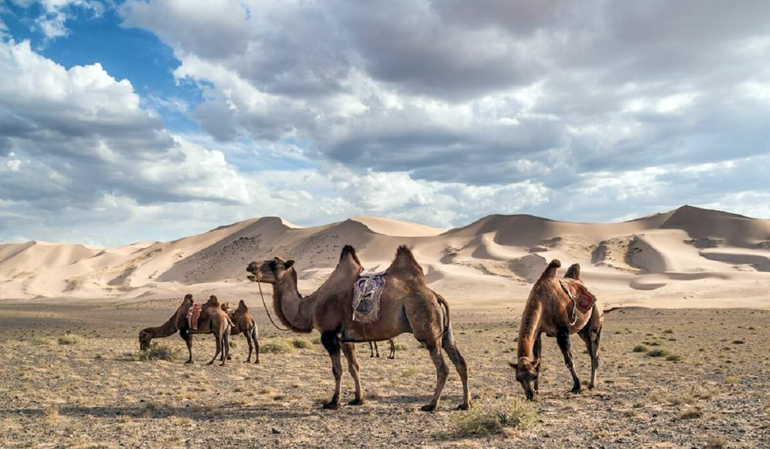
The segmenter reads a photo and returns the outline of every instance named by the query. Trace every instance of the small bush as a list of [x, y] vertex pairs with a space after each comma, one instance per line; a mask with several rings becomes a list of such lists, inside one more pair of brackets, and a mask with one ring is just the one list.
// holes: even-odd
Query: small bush
[[84, 338], [76, 334], [71, 334], [66, 334], [58, 338], [58, 345], [75, 345], [83, 343], [85, 340]]
[[152, 343], [149, 349], [143, 351], [139, 351], [134, 359], [139, 361], [156, 360], [160, 360], [171, 361], [177, 359], [178, 352], [168, 347], [159, 345], [156, 343]]
[[408, 350], [409, 348], [406, 344], [400, 343], [396, 343], [395, 345], [395, 349], [399, 351], [401, 351]]
[[304, 338], [296, 337], [291, 339], [291, 344], [294, 348], [303, 349], [308, 349], [312, 348], [312, 343], [308, 340]]
[[703, 415], [703, 411], [698, 408], [692, 407], [694, 408], [688, 408], [683, 411], [679, 416], [680, 419], [697, 419], [702, 417]]
[[676, 354], [669, 354], [666, 356], [666, 360], [671, 361], [679, 361], [681, 360], [681, 356]]
[[313, 337], [311, 340], [312, 343], [318, 345], [316, 344], [321, 344], [321, 338], [319, 337]]
[[641, 343], [633, 348], [633, 352], [637, 353], [641, 353], [648, 352], [649, 350], [649, 348]]
[[736, 384], [740, 381], [739, 380], [737, 377], [733, 376], [728, 376], [724, 378], [725, 383], [732, 385]]
[[409, 368], [408, 368], [402, 372], [402, 377], [412, 377], [416, 375], [419, 371], [417, 368], [413, 367]]
[[50, 339], [38, 336], [36, 336], [31, 339], [31, 344], [36, 345], [48, 345], [52, 344]]
[[289, 353], [293, 351], [293, 346], [288, 342], [284, 340], [280, 339], [272, 339], [263, 344], [260, 345], [260, 353]]
[[743, 344], [746, 343], [742, 340], [735, 340], [731, 343], [734, 344]]
[[721, 449], [727, 447], [728, 442], [720, 436], [711, 435], [708, 439], [703, 449]]
[[670, 354], [667, 350], [663, 349], [653, 349], [647, 353], [648, 356], [653, 357], [666, 357], [670, 355]]
[[665, 334], [673, 334], [673, 330], [672, 329], [668, 329], [662, 332]]
[[519, 399], [500, 399], [492, 402], [475, 406], [466, 412], [458, 412], [453, 415], [453, 419], [456, 433], [460, 435], [487, 435], [504, 433], [508, 431], [525, 430], [537, 420], [537, 411], [533, 404]]

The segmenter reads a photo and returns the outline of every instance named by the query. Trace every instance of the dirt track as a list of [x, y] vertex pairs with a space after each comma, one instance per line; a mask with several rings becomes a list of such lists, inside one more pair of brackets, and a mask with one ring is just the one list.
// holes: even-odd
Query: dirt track
[[[507, 436], [473, 437], [455, 435], [452, 408], [460, 402], [461, 387], [455, 372], [449, 377], [440, 412], [429, 414], [417, 410], [430, 399], [436, 373], [426, 351], [407, 334], [396, 340], [408, 348], [397, 352], [397, 360], [369, 359], [368, 347], [360, 346], [358, 351], [367, 403], [361, 407], [342, 406], [338, 411], [322, 411], [319, 404], [329, 399], [333, 384], [328, 356], [317, 342], [287, 354], [263, 353], [261, 366], [245, 365], [246, 345], [241, 336], [235, 337], [234, 359], [228, 367], [203, 365], [214, 352], [211, 338], [198, 338], [195, 345], [196, 365], [183, 366], [183, 341], [175, 336], [160, 342], [180, 354], [175, 361], [137, 361], [137, 330], [149, 324], [159, 324], [172, 313], [173, 302], [160, 301], [132, 306], [0, 305], [0, 341], [6, 360], [0, 368], [0, 447], [383, 447], [387, 446], [524, 447], [713, 447], [770, 447], [770, 328], [770, 312], [746, 310], [670, 310], [628, 309], [609, 314], [604, 332], [599, 391], [568, 394], [571, 382], [554, 339], [545, 339], [538, 422], [528, 430]], [[493, 309], [483, 311], [453, 310], [453, 320], [458, 343], [470, 365], [473, 398], [478, 404], [499, 397], [523, 395], [506, 362], [513, 359], [519, 310]], [[572, 338], [578, 372], [584, 380], [589, 374], [588, 358], [578, 337]], [[631, 351], [645, 340], [669, 351], [677, 361]], [[78, 345], [59, 345], [56, 339], [71, 331], [86, 338]], [[262, 345], [275, 335], [259, 313]], [[343, 404], [352, 398], [352, 379], [345, 373]], [[306, 340], [318, 341], [313, 333]]]

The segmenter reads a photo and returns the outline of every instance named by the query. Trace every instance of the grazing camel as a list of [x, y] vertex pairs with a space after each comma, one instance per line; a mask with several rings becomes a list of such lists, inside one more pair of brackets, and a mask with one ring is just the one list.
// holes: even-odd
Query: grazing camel
[[163, 338], [178, 332], [185, 341], [187, 345], [189, 356], [187, 364], [193, 364], [192, 348], [193, 334], [214, 334], [216, 341], [216, 352], [209, 365], [213, 364], [219, 354], [223, 354], [222, 365], [224, 365], [229, 349], [230, 324], [226, 313], [222, 311], [216, 296], [212, 295], [206, 303], [202, 306], [197, 329], [191, 329], [187, 317], [189, 309], [193, 306], [193, 298], [192, 294], [186, 294], [182, 303], [173, 316], [160, 326], [146, 328], [139, 332], [140, 350], [148, 349], [153, 338]]
[[353, 286], [363, 268], [352, 246], [346, 245], [342, 250], [338, 265], [327, 280], [312, 294], [302, 298], [297, 288], [297, 275], [293, 261], [280, 258], [251, 262], [247, 268], [252, 281], [271, 284], [273, 288], [273, 302], [275, 314], [283, 324], [293, 331], [307, 333], [315, 329], [321, 331], [321, 340], [331, 359], [335, 381], [335, 388], [331, 400], [324, 405], [324, 409], [338, 409], [340, 401], [342, 369], [340, 351], [345, 355], [355, 386], [355, 399], [349, 405], [361, 405], [364, 401], [354, 343], [359, 342], [388, 340], [404, 333], [410, 333], [428, 349], [437, 371], [437, 383], [431, 402], [421, 408], [424, 412], [438, 409], [442, 391], [449, 372], [441, 351], [443, 349], [455, 365], [463, 385], [463, 403], [457, 408], [468, 409], [471, 402], [467, 376], [467, 365], [455, 343], [449, 315], [449, 307], [445, 299], [427, 287], [422, 269], [406, 246], [399, 247], [394, 261], [385, 273], [386, 285], [381, 296], [379, 321], [365, 325], [353, 319], [352, 297]]
[[[240, 300], [238, 306], [235, 310], [229, 310], [229, 303], [222, 303], [222, 310], [226, 312], [233, 324], [232, 326], [231, 335], [243, 334], [248, 344], [249, 352], [246, 363], [250, 363], [253, 350], [255, 353], [255, 364], [259, 364], [259, 354], [258, 331], [256, 322], [250, 313], [248, 308], [243, 300]], [[230, 358], [228, 353], [228, 360]]]
[[[378, 342], [374, 341], [375, 342], [369, 341], [370, 351], [370, 357], [375, 357], [375, 352], [378, 359], [380, 356], [378, 346]], [[396, 350], [394, 340], [389, 338], [390, 348], [390, 353], [388, 357], [390, 359], [394, 359]]]
[[[577, 333], [585, 343], [592, 362], [591, 379], [588, 388], [593, 389], [596, 385], [596, 374], [599, 364], [599, 347], [604, 318], [601, 304], [596, 300], [591, 309], [584, 313], [578, 308], [574, 306], [573, 299], [567, 294], [556, 276], [556, 271], [561, 265], [558, 260], [552, 260], [532, 289], [524, 309], [519, 332], [517, 353], [518, 361], [509, 363], [516, 371], [516, 377], [522, 386], [528, 400], [533, 400], [539, 389], [539, 376], [541, 364], [541, 335], [544, 331], [548, 337], [555, 337], [564, 357], [565, 364], [569, 368], [573, 381], [572, 393], [581, 392], [581, 383], [575, 371], [570, 345], [570, 335]], [[574, 263], [569, 269], [564, 278], [580, 281], [580, 266]]]

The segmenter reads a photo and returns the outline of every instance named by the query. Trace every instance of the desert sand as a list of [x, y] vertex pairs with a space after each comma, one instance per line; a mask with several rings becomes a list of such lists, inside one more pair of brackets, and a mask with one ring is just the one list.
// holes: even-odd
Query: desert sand
[[559, 258], [564, 265], [580, 262], [587, 284], [609, 305], [638, 305], [648, 307], [742, 307], [767, 308], [770, 304], [770, 220], [755, 219], [718, 211], [685, 206], [671, 211], [621, 223], [601, 224], [560, 222], [527, 215], [490, 215], [466, 226], [447, 230], [384, 218], [358, 217], [324, 226], [300, 227], [276, 217], [256, 218], [220, 227], [205, 233], [168, 242], [141, 242], [113, 248], [39, 242], [0, 245], [0, 298], [20, 300], [73, 299], [117, 302], [179, 296], [190, 290], [201, 294], [215, 292], [227, 301], [253, 297], [255, 288], [246, 281], [244, 267], [252, 260], [277, 256], [297, 260], [301, 291], [312, 291], [335, 266], [342, 245], [353, 244], [368, 270], [386, 269], [399, 244], [409, 245], [424, 268], [430, 286], [459, 306], [522, 304], [532, 282], [550, 259]]

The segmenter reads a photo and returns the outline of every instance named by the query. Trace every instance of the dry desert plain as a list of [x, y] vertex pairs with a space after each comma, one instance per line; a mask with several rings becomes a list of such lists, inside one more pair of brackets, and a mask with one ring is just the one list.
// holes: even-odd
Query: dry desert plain
[[[0, 366], [0, 447], [491, 447], [770, 447], [770, 221], [685, 206], [669, 212], [615, 224], [564, 223], [530, 216], [489, 216], [462, 228], [446, 230], [366, 216], [316, 228], [300, 228], [277, 218], [252, 219], [172, 242], [141, 242], [116, 248], [36, 242], [0, 245], [0, 345], [6, 361]], [[312, 292], [333, 269], [341, 244], [354, 244], [366, 267], [384, 270], [399, 243], [409, 244], [425, 271], [428, 284], [449, 299], [456, 339], [469, 364], [474, 407], [471, 412], [453, 411], [462, 394], [457, 374], [450, 374], [440, 412], [426, 414], [418, 409], [431, 398], [436, 372], [427, 354], [410, 335], [399, 336], [396, 360], [369, 358], [368, 345], [358, 345], [366, 404], [328, 412], [320, 408], [334, 388], [330, 363], [317, 335], [282, 334], [270, 326], [253, 283], [244, 280], [247, 261], [277, 255], [297, 260], [302, 293]], [[532, 282], [551, 258], [582, 264], [585, 281], [606, 305], [623, 307], [607, 315], [603, 336], [598, 389], [570, 395], [571, 379], [553, 338], [544, 339], [544, 368], [537, 402], [527, 403], [507, 361], [513, 361], [521, 312]], [[234, 336], [233, 359], [226, 367], [204, 365], [214, 350], [211, 336], [196, 337], [194, 366], [184, 365], [184, 343], [176, 335], [160, 341], [151, 354], [138, 351], [137, 332], [143, 327], [160, 324], [172, 314], [186, 291], [203, 300], [214, 293], [227, 302], [245, 298], [260, 325], [261, 365], [245, 364], [246, 340]], [[514, 420], [499, 433], [477, 434], [484, 413], [494, 406], [507, 413], [492, 418]], [[572, 337], [578, 372], [585, 381], [591, 371], [581, 341]], [[343, 376], [344, 400], [352, 400], [352, 379]]]

